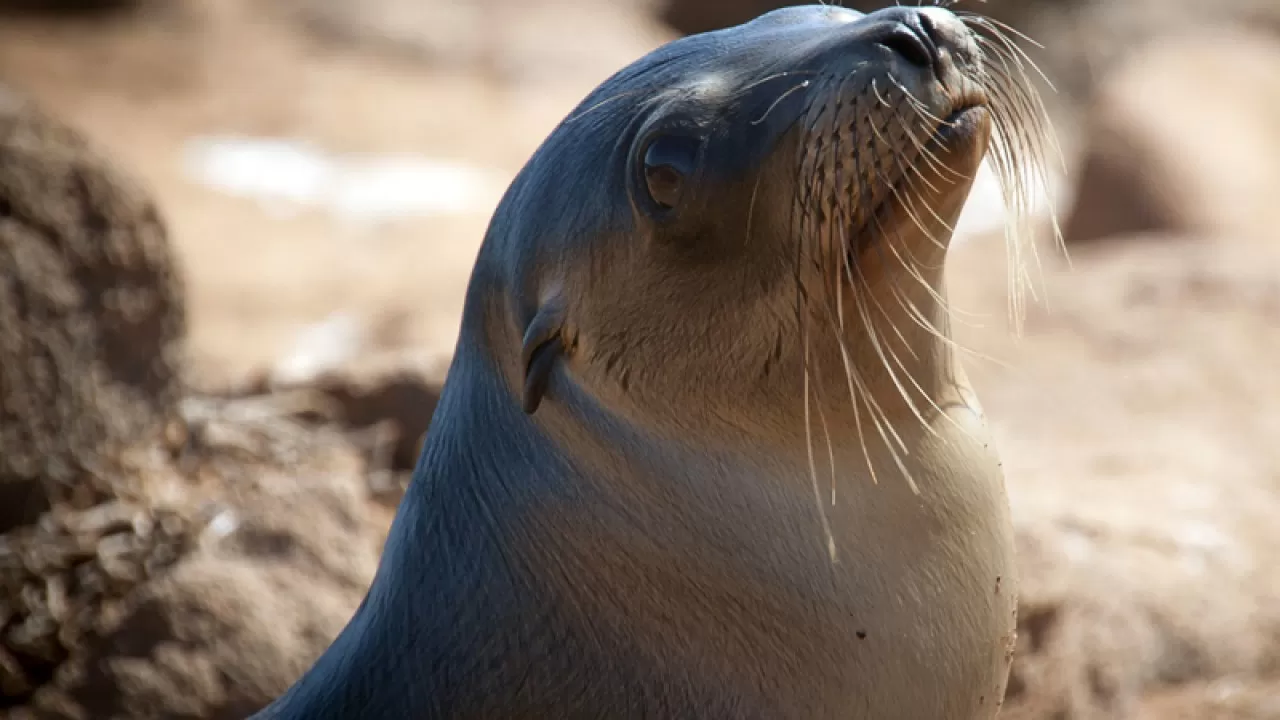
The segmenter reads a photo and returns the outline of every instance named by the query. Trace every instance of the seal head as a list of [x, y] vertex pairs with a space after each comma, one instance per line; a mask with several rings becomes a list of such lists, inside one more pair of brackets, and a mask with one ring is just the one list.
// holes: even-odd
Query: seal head
[[671, 42], [609, 78], [556, 128], [514, 180], [492, 220], [471, 277], [456, 354], [413, 482], [404, 498], [370, 594], [332, 648], [263, 717], [299, 718], [588, 717], [633, 718], [992, 718], [1005, 691], [1015, 606], [1012, 537], [1000, 469], [951, 342], [943, 273], [952, 228], [984, 156], [1012, 183], [1030, 154], [1033, 98], [1011, 45], [989, 24], [936, 8], [894, 8], [866, 15], [833, 6], [803, 6], [776, 11], [745, 25]]
[[[522, 212], [500, 212], [496, 222], [511, 222], [488, 240], [504, 246], [494, 257], [509, 264], [494, 270], [509, 283], [515, 324], [527, 330], [522, 358], [531, 360], [537, 347], [562, 359], [561, 389], [653, 423], [655, 412], [677, 433], [726, 417], [767, 422], [752, 434], [789, 442], [804, 428], [794, 393], [804, 355], [800, 324], [822, 330], [832, 374], [846, 374], [825, 323], [839, 302], [829, 294], [882, 284], [909, 296], [899, 275], [940, 267], [942, 250], [978, 163], [987, 151], [992, 118], [989, 80], [975, 35], [945, 10], [892, 9], [866, 16], [837, 7], [799, 7], [776, 11], [745, 26], [675, 42], [607, 81], [554, 133], [517, 180], [505, 205], [529, 208]], [[524, 406], [536, 409], [554, 364], [525, 365]], [[590, 183], [592, 193], [575, 192], [578, 183]], [[910, 251], [919, 262], [900, 268]], [[791, 410], [760, 412], [770, 404]]]

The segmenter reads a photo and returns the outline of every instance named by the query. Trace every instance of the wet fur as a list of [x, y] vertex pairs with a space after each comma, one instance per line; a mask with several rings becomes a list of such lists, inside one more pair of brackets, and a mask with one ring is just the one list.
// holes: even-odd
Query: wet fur
[[[516, 178], [491, 223], [469, 286], [456, 356], [413, 482], [405, 496], [369, 595], [329, 652], [261, 718], [886, 718], [993, 718], [1003, 693], [1014, 624], [1011, 534], [1001, 472], [950, 340], [942, 274], [947, 240], [987, 141], [931, 145], [939, 99], [902, 91], [921, 84], [858, 36], [871, 23], [835, 25], [852, 11], [816, 6], [775, 12], [752, 24], [672, 42], [609, 79], [553, 133]], [[666, 122], [702, 128], [709, 137], [694, 196], [673, 220], [658, 223], [636, 206], [635, 141]], [[977, 44], [975, 87], [989, 96], [994, 158], [1016, 207], [1026, 162], [1035, 158], [1015, 54], [992, 32]]]

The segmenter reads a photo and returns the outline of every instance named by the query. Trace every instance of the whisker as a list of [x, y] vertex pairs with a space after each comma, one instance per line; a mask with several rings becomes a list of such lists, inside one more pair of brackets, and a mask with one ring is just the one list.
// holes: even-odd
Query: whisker
[[814, 498], [827, 545], [827, 549], [832, 563], [837, 563], [837, 551], [833, 535], [822, 497], [817, 478], [817, 471], [813, 448], [810, 403], [810, 390], [809, 347], [806, 341], [804, 349], [804, 414], [806, 430], [808, 458]]
[[[952, 323], [977, 316], [950, 305], [940, 282], [956, 222], [936, 204], [941, 197], [968, 187], [975, 180], [935, 140], [937, 132], [951, 125], [941, 112], [891, 72], [872, 74], [862, 66], [846, 73], [789, 87], [765, 112], [764, 117], [784, 98], [803, 91], [813, 99], [802, 116], [806, 138], [796, 165], [799, 177], [791, 211], [804, 258], [797, 262], [797, 275], [814, 277], [813, 287], [799, 294], [797, 310], [805, 319], [805, 423], [814, 493], [819, 494], [817, 450], [812, 416], [816, 412], [828, 450], [832, 506], [837, 493], [837, 452], [832, 443], [839, 420], [829, 412], [817, 359], [829, 357], [814, 350], [828, 346], [836, 357], [835, 379], [843, 372], [857, 442], [873, 484], [886, 469], [896, 469], [915, 492], [920, 492], [907, 462], [917, 437], [901, 422], [905, 418], [922, 426], [919, 430], [951, 443], [954, 437], [941, 431], [939, 415], [963, 431], [962, 423], [945, 410], [933, 378], [919, 373], [935, 352], [920, 345], [920, 337], [948, 350], [1004, 365], [1002, 361], [971, 349], [951, 337]], [[1028, 300], [1036, 295], [1033, 271], [1042, 268], [1035, 243], [1027, 242], [1036, 229], [1041, 190], [1049, 197], [1048, 155], [1061, 150], [1033, 77], [1044, 73], [1010, 36], [1026, 37], [1000, 23], [964, 12], [978, 51], [972, 82], [986, 95], [991, 131], [984, 159], [995, 173], [1005, 206], [1010, 318], [1020, 334]], [[1061, 245], [1056, 215], [1050, 207], [1050, 222]], [[932, 0], [941, 7], [952, 7], [958, 0]], [[829, 330], [835, 342], [819, 339]]]
[[776, 99], [771, 104], [759, 118], [751, 122], [752, 125], [758, 125], [764, 122], [772, 111], [788, 97], [794, 93], [809, 87], [810, 81], [806, 80], [788, 89]]
[[758, 175], [754, 184], [748, 210], [746, 229], [744, 237], [744, 245], [749, 244], [752, 236], [752, 226], [757, 198], [761, 180], [760, 176]]
[[618, 100], [634, 96], [643, 93], [645, 90], [638, 89], [621, 92], [607, 98], [605, 98], [576, 114], [569, 116], [565, 121], [566, 124], [575, 122], [599, 109], [608, 105]]

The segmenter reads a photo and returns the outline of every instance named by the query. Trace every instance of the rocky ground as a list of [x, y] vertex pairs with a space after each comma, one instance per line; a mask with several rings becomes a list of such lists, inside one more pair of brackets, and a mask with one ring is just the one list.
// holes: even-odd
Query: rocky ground
[[[0, 4], [0, 246], [0, 718], [241, 718], [285, 687], [339, 631], [371, 578], [391, 511], [429, 420], [454, 338], [466, 275], [498, 192], [564, 111], [615, 68], [675, 34], [661, 0], [512, 1], [162, 0]], [[1071, 172], [1061, 212], [1072, 263], [1044, 247], [1034, 304], [1019, 339], [1008, 328], [1005, 256], [999, 237], [979, 231], [955, 249], [951, 280], [973, 375], [1002, 445], [1019, 532], [1023, 587], [1018, 650], [1004, 718], [1057, 720], [1274, 720], [1280, 717], [1280, 419], [1275, 359], [1280, 357], [1280, 176], [1280, 40], [1270, 3], [1239, 0], [1207, 13], [1152, 13], [1150, 1], [993, 3], [989, 10], [1036, 33], [1049, 69], [1069, 76], [1056, 102]], [[393, 170], [426, 183], [435, 171], [405, 164], [409, 153], [472, 168], [474, 192], [442, 210], [422, 211], [422, 198], [360, 195], [349, 181]], [[299, 141], [268, 148], [325, 189], [324, 199], [270, 183], [257, 155], [207, 162], [219, 142], [232, 137]]]

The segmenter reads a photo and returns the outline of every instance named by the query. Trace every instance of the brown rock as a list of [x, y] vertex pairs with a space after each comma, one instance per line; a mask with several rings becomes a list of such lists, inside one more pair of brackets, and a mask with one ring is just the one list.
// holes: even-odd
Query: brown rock
[[[270, 371], [264, 370], [233, 382], [205, 388], [210, 394], [235, 399], [258, 415], [271, 414], [300, 421], [311, 427], [337, 429], [366, 455], [370, 468], [370, 484], [379, 503], [395, 508], [416, 465], [429, 425], [438, 404], [450, 358], [407, 350], [398, 319], [382, 318], [369, 333], [359, 329], [360, 320], [343, 323], [328, 321], [308, 327], [293, 350]], [[366, 345], [365, 338], [372, 336], [376, 340]]]
[[1273, 69], [1280, 66], [1280, 38], [1241, 31], [1223, 31], [1165, 39], [1134, 56], [1099, 88], [1085, 129], [1087, 148], [1077, 179], [1077, 198], [1063, 229], [1068, 243], [1083, 243], [1121, 234], [1159, 231], [1226, 236], [1274, 238], [1280, 225], [1280, 163], [1280, 82]]
[[[274, 385], [277, 399], [291, 395], [299, 399], [294, 417], [317, 427], [341, 428], [347, 438], [364, 454], [370, 467], [369, 490], [376, 501], [393, 510], [398, 505], [415, 467], [442, 389], [442, 379], [433, 380], [428, 378], [442, 373], [428, 373], [410, 366], [395, 366], [372, 369], [359, 364], [326, 372], [306, 382]], [[258, 396], [268, 400], [274, 396]]]
[[165, 570], [184, 553], [189, 542], [186, 523], [168, 513], [117, 501], [111, 501], [81, 513], [63, 508], [44, 515], [38, 524], [0, 536], [0, 710], [24, 702], [49, 682], [95, 633], [102, 612], [129, 595], [136, 587]]
[[[137, 559], [174, 523], [130, 521], [133, 531], [118, 532], [127, 515], [117, 503], [80, 514], [68, 527], [102, 534], [94, 555], [107, 584], [126, 589], [93, 606], [90, 623], [45, 675], [30, 680], [35, 695], [16, 717], [43, 720], [158, 720], [178, 717], [238, 720], [260, 708], [290, 685], [336, 636], [361, 600], [375, 570], [386, 525], [370, 511], [363, 456], [334, 432], [306, 428], [275, 417], [247, 417], [229, 404], [203, 400], [186, 404], [191, 436], [180, 463], [187, 471], [161, 470], [150, 485], [151, 504], [179, 507], [186, 540], [162, 567], [149, 566]], [[132, 572], [117, 580], [108, 570], [113, 562]]]
[[0, 89], [0, 532], [31, 520], [49, 506], [48, 494], [69, 495], [85, 476], [99, 472], [117, 450], [157, 427], [172, 411], [177, 391], [177, 366], [185, 322], [182, 288], [161, 218], [145, 194], [107, 165], [75, 132]]
[[317, 379], [313, 388], [337, 408], [337, 419], [346, 428], [357, 431], [372, 430], [383, 423], [387, 423], [389, 445], [387, 460], [388, 469], [407, 472], [415, 467], [422, 444], [440, 396], [443, 384], [430, 381], [415, 371], [405, 369], [377, 377], [365, 378], [330, 373]]
[[145, 468], [129, 459], [152, 445], [158, 432], [177, 412], [179, 354], [185, 326], [182, 286], [174, 267], [164, 225], [145, 193], [116, 172], [74, 131], [0, 89], [0, 709], [12, 708], [48, 683], [87, 638], [92, 637], [101, 612], [178, 559], [186, 547], [185, 523], [166, 511], [138, 503]]

